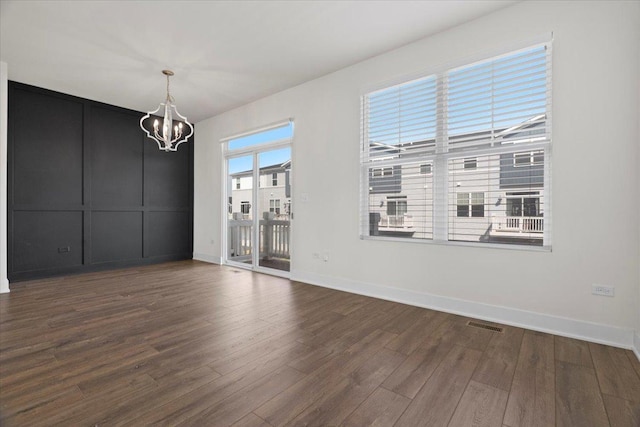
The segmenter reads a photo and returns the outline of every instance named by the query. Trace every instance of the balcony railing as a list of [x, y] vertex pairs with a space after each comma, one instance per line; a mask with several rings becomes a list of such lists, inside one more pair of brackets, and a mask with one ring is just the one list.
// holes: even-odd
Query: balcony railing
[[[270, 257], [284, 259], [290, 259], [290, 220], [272, 220], [266, 219], [259, 221], [260, 229], [260, 245], [259, 252], [261, 257]], [[235, 260], [250, 260], [252, 255], [253, 241], [252, 230], [253, 224], [253, 220], [232, 220], [228, 220], [229, 257]]]
[[506, 217], [494, 217], [492, 220], [492, 230], [495, 232], [528, 233], [543, 233], [544, 229], [544, 217], [516, 217], [508, 216]]
[[403, 214], [401, 215], [393, 215], [381, 217], [377, 227], [382, 230], [387, 229], [396, 229], [413, 228], [413, 219], [412, 215]]

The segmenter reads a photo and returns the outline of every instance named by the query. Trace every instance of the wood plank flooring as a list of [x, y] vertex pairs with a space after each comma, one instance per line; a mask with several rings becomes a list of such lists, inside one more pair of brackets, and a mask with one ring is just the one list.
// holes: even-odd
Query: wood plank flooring
[[128, 426], [145, 425], [242, 426], [489, 426], [508, 427], [541, 426], [640, 426], [640, 364], [631, 351], [505, 326], [503, 333], [467, 326], [468, 318], [355, 295], [227, 267], [192, 261], [27, 282], [14, 285], [10, 294], [0, 295], [0, 424], [4, 426]]

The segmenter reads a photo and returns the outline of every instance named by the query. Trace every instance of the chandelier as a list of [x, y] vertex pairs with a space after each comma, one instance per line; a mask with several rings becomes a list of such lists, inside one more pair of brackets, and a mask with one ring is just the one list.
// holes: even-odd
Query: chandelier
[[[175, 74], [170, 70], [161, 70], [166, 77], [167, 81], [167, 92], [165, 102], [160, 104], [156, 110], [147, 112], [147, 114], [140, 119], [140, 126], [148, 137], [156, 141], [160, 150], [165, 152], [172, 151], [176, 151], [179, 144], [186, 141], [193, 135], [194, 129], [193, 125], [183, 116], [178, 112], [174, 102], [174, 98], [170, 95], [169, 88], [169, 78]], [[153, 133], [150, 132], [151, 126], [145, 126], [145, 121], [163, 109], [163, 114], [162, 127], [157, 117], [153, 123]], [[188, 134], [183, 137], [185, 124], [189, 129]], [[174, 124], [174, 116], [182, 120]]]

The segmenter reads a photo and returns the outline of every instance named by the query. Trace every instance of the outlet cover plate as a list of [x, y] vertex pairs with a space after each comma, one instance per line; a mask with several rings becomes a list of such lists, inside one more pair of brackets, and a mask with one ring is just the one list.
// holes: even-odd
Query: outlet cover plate
[[592, 294], [595, 295], [613, 297], [615, 294], [615, 289], [613, 286], [609, 286], [597, 284], [593, 284], [592, 287]]

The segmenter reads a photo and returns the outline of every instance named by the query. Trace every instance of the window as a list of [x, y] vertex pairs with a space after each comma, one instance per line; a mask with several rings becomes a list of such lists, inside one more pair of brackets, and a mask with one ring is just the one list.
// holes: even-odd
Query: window
[[457, 196], [457, 216], [460, 217], [468, 217], [469, 215], [469, 193], [458, 193]]
[[528, 152], [514, 153], [514, 167], [521, 167], [537, 165], [542, 165], [544, 161], [544, 151], [531, 151], [533, 152]]
[[240, 150], [247, 148], [265, 144], [274, 143], [272, 142], [291, 138], [293, 135], [293, 122], [291, 120], [285, 124], [265, 130], [259, 130], [235, 136], [227, 139], [223, 139], [223, 141], [228, 141], [227, 148], [229, 151]]
[[506, 203], [507, 216], [518, 217], [535, 217], [542, 216], [542, 212], [540, 210], [540, 198], [538, 192], [519, 193], [507, 193], [507, 205]]
[[250, 213], [250, 210], [251, 206], [249, 201], [241, 201], [240, 209], [242, 214], [246, 214], [245, 215]]
[[372, 170], [372, 176], [375, 177], [382, 177], [393, 176], [393, 168], [375, 168], [373, 169]]
[[406, 197], [389, 197], [387, 200], [387, 216], [402, 216], [407, 213], [407, 201]]
[[280, 200], [278, 199], [270, 199], [269, 204], [269, 210], [271, 213], [280, 214]]
[[236, 178], [236, 189], [241, 189], [241, 182], [240, 178]]
[[273, 173], [272, 176], [272, 186], [277, 186], [278, 184], [278, 175], [277, 173]]
[[464, 159], [464, 169], [467, 170], [475, 170], [477, 167], [477, 159], [475, 158], [472, 158], [468, 159]]
[[[551, 154], [551, 43], [546, 43], [459, 67], [365, 94], [362, 98], [361, 181], [361, 235], [426, 240], [550, 246], [550, 218], [543, 215], [543, 204], [549, 205], [547, 194], [550, 187], [549, 162]], [[376, 218], [401, 214], [406, 218], [401, 227], [391, 230], [393, 223], [381, 221], [377, 230], [374, 225]], [[536, 222], [512, 221], [517, 211], [521, 217], [536, 217]], [[537, 193], [530, 196], [516, 197], [516, 193]]]
[[484, 193], [479, 192], [471, 193], [471, 217], [484, 217]]
[[480, 192], [476, 192], [472, 193], [457, 193], [457, 217], [484, 217], [484, 193]]

